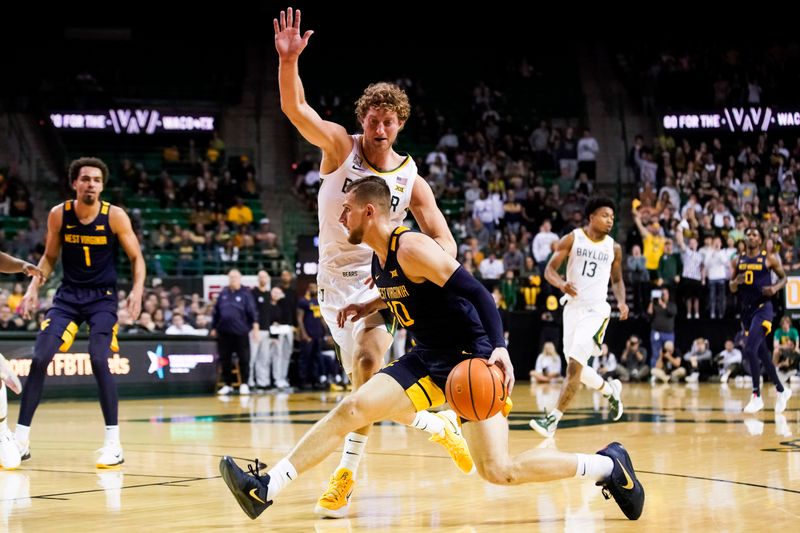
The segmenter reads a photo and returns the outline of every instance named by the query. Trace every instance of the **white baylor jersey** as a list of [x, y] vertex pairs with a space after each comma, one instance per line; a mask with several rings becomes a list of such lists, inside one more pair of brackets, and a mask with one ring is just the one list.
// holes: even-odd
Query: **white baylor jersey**
[[345, 196], [344, 189], [351, 182], [367, 176], [379, 176], [385, 180], [392, 194], [390, 216], [391, 226], [401, 225], [405, 219], [417, 173], [417, 167], [411, 156], [407, 156], [400, 166], [390, 172], [382, 172], [375, 169], [368, 163], [361, 150], [361, 135], [353, 135], [353, 149], [345, 161], [336, 170], [329, 174], [321, 174], [322, 181], [318, 195], [319, 239], [319, 261], [320, 269], [339, 272], [363, 270], [369, 272], [371, 267], [372, 249], [365, 244], [353, 245], [348, 242], [346, 229], [339, 221]]
[[567, 281], [572, 283], [578, 293], [577, 297], [571, 297], [570, 300], [579, 303], [593, 304], [600, 302], [607, 302], [607, 295], [612, 265], [614, 260], [614, 239], [607, 235], [599, 242], [592, 241], [582, 228], [573, 231], [574, 240], [569, 255], [566, 277]]

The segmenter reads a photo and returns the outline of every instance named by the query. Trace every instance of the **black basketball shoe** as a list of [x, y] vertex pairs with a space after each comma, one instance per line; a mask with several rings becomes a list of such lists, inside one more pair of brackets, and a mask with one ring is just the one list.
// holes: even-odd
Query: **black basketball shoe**
[[631, 520], [636, 520], [641, 516], [645, 499], [645, 493], [643, 487], [636, 477], [630, 456], [625, 448], [619, 442], [613, 442], [596, 453], [609, 457], [614, 463], [612, 473], [607, 479], [597, 482], [597, 486], [603, 486], [603, 494], [606, 499], [610, 499], [609, 492], [627, 518]]
[[270, 478], [268, 474], [259, 475], [259, 469], [265, 466], [256, 459], [256, 466], [248, 465], [248, 472], [244, 472], [230, 457], [224, 456], [221, 460], [219, 466], [223, 479], [242, 509], [251, 519], [255, 519], [272, 504], [272, 500], [267, 499], [268, 486]]

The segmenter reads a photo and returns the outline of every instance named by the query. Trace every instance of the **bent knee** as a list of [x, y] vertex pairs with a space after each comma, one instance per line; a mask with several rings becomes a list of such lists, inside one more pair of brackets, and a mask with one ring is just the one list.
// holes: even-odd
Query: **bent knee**
[[344, 418], [357, 424], [357, 428], [370, 422], [368, 414], [368, 410], [364, 400], [359, 397], [360, 395], [356, 393], [345, 397], [338, 405], [333, 412], [334, 417]]
[[379, 356], [363, 350], [356, 353], [354, 357], [353, 366], [354, 373], [363, 377], [364, 381], [380, 370], [382, 361], [380, 356]]
[[480, 476], [485, 480], [490, 483], [498, 485], [509, 485], [516, 484], [517, 482], [510, 464], [492, 460], [476, 464], [476, 468]]

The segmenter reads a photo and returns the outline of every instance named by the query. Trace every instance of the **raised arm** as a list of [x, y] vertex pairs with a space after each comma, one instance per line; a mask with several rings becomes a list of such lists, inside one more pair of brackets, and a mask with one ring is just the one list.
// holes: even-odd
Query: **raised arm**
[[574, 286], [562, 278], [558, 273], [564, 261], [568, 256], [574, 242], [574, 237], [573, 232], [561, 238], [556, 244], [554, 252], [546, 266], [544, 275], [546, 280], [552, 285], [563, 292], [571, 296], [577, 296], [577, 292]]
[[133, 282], [131, 290], [127, 300], [127, 308], [133, 320], [137, 319], [141, 310], [146, 271], [146, 267], [139, 243], [128, 216], [121, 208], [113, 206], [109, 214], [109, 222], [111, 230], [115, 233], [120, 244], [131, 262], [131, 267]]
[[301, 10], [294, 11], [290, 6], [286, 12], [281, 11], [279, 20], [274, 18], [275, 46], [279, 56], [279, 82], [281, 109], [306, 140], [324, 151], [321, 172], [330, 172], [339, 166], [347, 156], [352, 148], [352, 139], [343, 127], [335, 123], [323, 120], [319, 115], [306, 101], [303, 85], [299, 75], [298, 64], [299, 56], [306, 47], [313, 30], [308, 30], [301, 36], [300, 32]]
[[632, 211], [634, 221], [638, 229], [641, 236], [644, 237], [651, 234], [650, 233], [643, 224], [641, 220], [641, 216], [637, 208]]
[[622, 250], [620, 244], [614, 243], [614, 260], [612, 264], [611, 273], [612, 290], [618, 303], [618, 307], [620, 311], [620, 320], [626, 320], [628, 317], [629, 309], [626, 302], [626, 294], [622, 271]]
[[457, 246], [444, 216], [436, 204], [436, 200], [428, 183], [422, 177], [416, 176], [409, 207], [421, 230], [433, 239], [452, 257], [457, 257]]
[[61, 241], [60, 234], [63, 216], [63, 204], [59, 204], [50, 210], [47, 223], [47, 234], [44, 254], [40, 260], [38, 267], [43, 276], [37, 276], [32, 278], [27, 290], [18, 308], [18, 312], [24, 319], [30, 319], [38, 307], [38, 292], [44, 281], [53, 271], [61, 250]]

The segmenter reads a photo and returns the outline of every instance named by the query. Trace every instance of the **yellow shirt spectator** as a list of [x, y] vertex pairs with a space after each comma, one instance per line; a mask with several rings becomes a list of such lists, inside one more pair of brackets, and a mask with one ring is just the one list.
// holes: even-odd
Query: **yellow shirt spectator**
[[230, 207], [227, 213], [227, 221], [234, 224], [241, 225], [250, 225], [253, 221], [253, 214], [251, 209], [246, 205], [244, 205], [239, 199], [237, 205]]
[[650, 234], [643, 237], [643, 253], [646, 263], [646, 268], [649, 270], [657, 270], [659, 265], [660, 259], [663, 254], [665, 241], [665, 237], [661, 235], [656, 235]]

